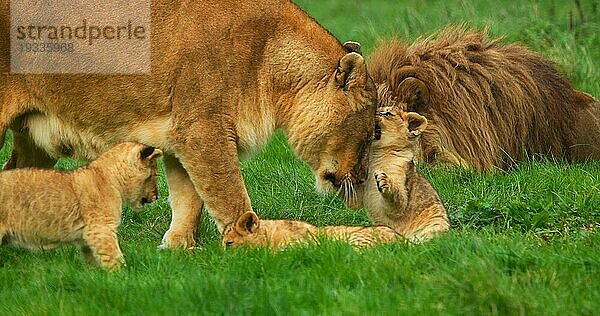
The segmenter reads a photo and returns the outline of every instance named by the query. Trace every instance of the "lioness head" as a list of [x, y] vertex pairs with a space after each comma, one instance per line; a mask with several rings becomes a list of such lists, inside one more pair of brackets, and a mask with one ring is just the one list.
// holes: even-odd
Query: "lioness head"
[[100, 167], [107, 172], [108, 176], [117, 179], [121, 185], [123, 190], [122, 194], [124, 201], [137, 209], [141, 208], [145, 204], [155, 201], [158, 197], [157, 178], [158, 170], [156, 158], [162, 156], [162, 151], [153, 147], [131, 142], [127, 142], [116, 146], [91, 164], [98, 165], [102, 164]]
[[374, 133], [374, 124], [377, 101], [377, 93], [376, 88], [368, 73], [362, 56], [347, 44], [349, 52], [339, 60], [338, 65], [320, 92], [315, 95], [315, 99], [307, 100], [315, 105], [301, 111], [305, 117], [299, 126], [302, 130], [291, 133], [290, 142], [295, 148], [303, 160], [307, 162], [315, 174], [317, 189], [324, 192], [340, 192], [345, 198], [350, 194], [354, 184], [365, 182], [367, 176], [366, 167], [368, 156], [368, 149]]

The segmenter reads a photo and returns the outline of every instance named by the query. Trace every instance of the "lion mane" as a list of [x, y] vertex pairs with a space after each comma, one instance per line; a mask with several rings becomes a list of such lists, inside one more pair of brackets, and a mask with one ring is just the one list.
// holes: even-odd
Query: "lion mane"
[[560, 74], [555, 65], [538, 54], [516, 44], [503, 44], [499, 38], [489, 38], [486, 33], [473, 30], [462, 25], [447, 27], [426, 38], [421, 38], [411, 45], [395, 39], [382, 43], [370, 57], [371, 74], [377, 85], [380, 106], [398, 106], [407, 111], [414, 111], [426, 117], [430, 125], [421, 138], [421, 158], [432, 163], [437, 161], [461, 165], [481, 171], [496, 168], [507, 169], [517, 162], [537, 154], [570, 161], [584, 161], [588, 159], [600, 159], [600, 103], [589, 94], [573, 89], [569, 81]]

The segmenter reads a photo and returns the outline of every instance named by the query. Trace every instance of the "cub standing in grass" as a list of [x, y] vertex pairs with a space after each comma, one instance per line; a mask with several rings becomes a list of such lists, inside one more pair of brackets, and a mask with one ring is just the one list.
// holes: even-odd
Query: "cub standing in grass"
[[427, 119], [419, 114], [411, 112], [405, 112], [393, 107], [383, 107], [378, 110], [378, 126], [376, 130], [376, 139], [372, 142], [368, 169], [371, 176], [365, 184], [356, 191], [363, 196], [358, 198], [358, 202], [362, 202], [375, 224], [388, 226], [411, 241], [416, 242], [427, 240], [439, 233], [448, 230], [450, 226], [446, 211], [437, 193], [427, 180], [421, 175], [417, 171], [413, 161], [419, 138], [427, 125]]
[[88, 263], [99, 263], [103, 268], [118, 269], [124, 262], [117, 238], [116, 229], [120, 222], [123, 202], [127, 202], [136, 208], [156, 200], [158, 195], [156, 183], [157, 171], [156, 158], [162, 155], [162, 151], [139, 143], [126, 142], [118, 145], [103, 154], [87, 166], [71, 171], [46, 170], [30, 168], [0, 172], [0, 244], [5, 242], [35, 250], [55, 248], [61, 244], [68, 243], [79, 245]]
[[359, 226], [333, 226], [317, 227], [302, 221], [280, 220], [260, 220], [252, 210], [241, 215], [238, 220], [225, 228], [222, 241], [223, 246], [238, 246], [244, 244], [251, 246], [269, 246], [275, 250], [290, 244], [304, 242], [315, 242], [319, 236], [325, 236], [345, 240], [354, 246], [372, 246], [379, 242], [390, 242], [402, 237], [392, 229], [384, 226], [367, 227]]

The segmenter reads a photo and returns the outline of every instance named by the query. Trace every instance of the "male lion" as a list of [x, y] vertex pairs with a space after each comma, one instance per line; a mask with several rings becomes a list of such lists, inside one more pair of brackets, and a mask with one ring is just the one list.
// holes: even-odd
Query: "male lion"
[[482, 170], [489, 170], [495, 167], [505, 169], [531, 155], [540, 154], [572, 161], [584, 161], [588, 159], [600, 159], [600, 103], [588, 94], [573, 89], [570, 84], [557, 70], [553, 64], [537, 54], [515, 44], [504, 45], [497, 39], [490, 39], [482, 32], [470, 31], [463, 27], [451, 27], [409, 45], [395, 39], [380, 45], [370, 57], [371, 73], [378, 87], [380, 106], [395, 105], [407, 111], [414, 111], [426, 117], [430, 123], [421, 140], [422, 158], [430, 162], [441, 161]]
[[288, 245], [305, 242], [315, 242], [321, 236], [347, 241], [352, 245], [356, 247], [371, 247], [378, 243], [390, 242], [404, 239], [391, 228], [384, 226], [369, 227], [365, 226], [331, 226], [317, 227], [308, 223], [300, 221], [284, 220], [260, 220], [254, 212], [250, 211], [243, 214], [233, 223], [225, 227], [222, 238], [222, 245], [225, 247], [236, 247], [241, 245], [256, 246], [267, 246], [274, 250], [278, 250]]
[[[366, 177], [364, 159], [373, 132], [377, 95], [375, 86], [369, 76], [362, 56], [354, 52], [349, 53], [334, 37], [290, 1], [276, 0], [245, 1], [225, 0], [154, 0], [152, 4], [151, 75], [102, 75], [90, 74], [56, 75], [25, 75], [5, 74], [0, 77], [0, 135], [9, 127], [14, 131], [14, 152], [6, 167], [51, 166], [60, 155], [91, 159], [119, 141], [137, 141], [163, 149], [172, 211], [172, 224], [162, 240], [165, 247], [193, 247], [202, 207], [204, 204], [220, 230], [245, 212], [252, 210], [238, 162], [238, 155], [255, 151], [266, 143], [276, 129], [283, 129], [294, 152], [307, 163], [316, 175], [317, 188], [328, 191], [336, 190], [344, 183], [362, 182]], [[9, 70], [8, 31], [9, 27], [8, 0], [0, 0], [0, 69]]]
[[4, 242], [25, 247], [33, 250], [54, 248], [64, 243], [71, 243], [79, 245], [88, 263], [99, 263], [103, 268], [116, 269], [124, 262], [115, 231], [120, 222], [123, 202], [127, 202], [138, 208], [157, 199], [158, 193], [156, 184], [157, 172], [156, 158], [161, 156], [162, 152], [158, 149], [137, 143], [127, 142], [116, 146], [100, 156], [87, 166], [71, 171], [60, 171], [29, 168], [5, 171], [0, 173], [0, 245]]

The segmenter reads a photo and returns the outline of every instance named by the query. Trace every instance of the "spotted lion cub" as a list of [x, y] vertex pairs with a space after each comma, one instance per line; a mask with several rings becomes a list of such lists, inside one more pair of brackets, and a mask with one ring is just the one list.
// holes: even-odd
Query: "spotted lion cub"
[[413, 242], [425, 241], [440, 233], [448, 230], [450, 226], [446, 211], [436, 191], [424, 177], [418, 173], [413, 161], [420, 136], [427, 126], [427, 119], [419, 114], [411, 112], [404, 112], [393, 107], [383, 107], [378, 109], [377, 118], [380, 129], [376, 129], [376, 136], [371, 146], [368, 171], [372, 175], [362, 187], [357, 190], [362, 196], [362, 202], [369, 214], [375, 225], [386, 225]]
[[245, 244], [251, 246], [268, 246], [275, 250], [291, 244], [305, 242], [315, 242], [319, 236], [327, 236], [335, 239], [346, 240], [353, 246], [367, 247], [372, 246], [379, 242], [390, 242], [402, 237], [389, 227], [381, 226], [370, 227], [354, 226], [333, 226], [317, 227], [302, 221], [282, 220], [260, 220], [254, 212], [250, 211], [240, 216], [236, 222], [227, 226], [223, 232], [222, 245], [226, 247], [233, 246], [233, 247]]
[[79, 245], [88, 263], [96, 263], [107, 269], [116, 270], [125, 262], [117, 240], [116, 229], [120, 222], [123, 202], [127, 202], [136, 208], [157, 199], [158, 192], [156, 184], [157, 172], [156, 158], [163, 154], [160, 150], [137, 143], [127, 142], [118, 145], [101, 155], [87, 166], [71, 171], [46, 170], [30, 168], [5, 171], [0, 173], [0, 244], [7, 243], [35, 250], [50, 249], [66, 243]]

